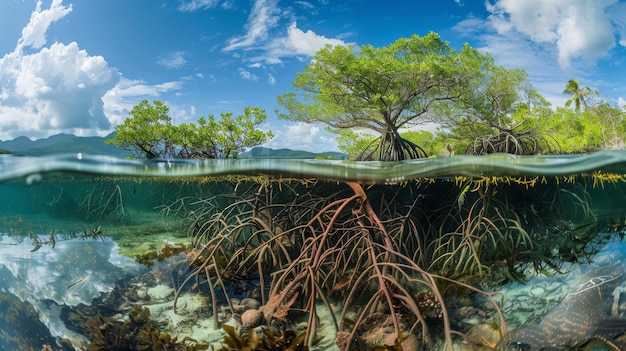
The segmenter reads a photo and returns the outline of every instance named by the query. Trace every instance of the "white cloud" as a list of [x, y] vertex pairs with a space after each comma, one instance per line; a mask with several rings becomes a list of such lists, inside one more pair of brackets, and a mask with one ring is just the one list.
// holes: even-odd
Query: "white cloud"
[[276, 82], [276, 78], [270, 73], [271, 74], [268, 74], [267, 80], [270, 85], [275, 86]]
[[175, 51], [167, 54], [161, 57], [157, 62], [157, 63], [166, 68], [171, 69], [179, 69], [183, 67], [187, 62], [185, 58], [185, 51]]
[[333, 46], [342, 45], [346, 44], [341, 40], [328, 38], [317, 34], [310, 30], [305, 32], [298, 28], [297, 27], [297, 23], [293, 22], [288, 29], [288, 35], [286, 39], [282, 41], [283, 47], [288, 50], [293, 50], [296, 54], [301, 55], [313, 56], [318, 50], [329, 44]]
[[453, 30], [471, 38], [478, 43], [475, 47], [481, 52], [490, 54], [498, 64], [508, 68], [521, 68], [526, 70], [533, 85], [546, 99], [556, 106], [562, 106], [567, 99], [562, 93], [567, 80], [579, 75], [577, 71], [571, 68], [566, 73], [558, 64], [558, 50], [555, 45], [547, 42], [537, 43], [530, 40], [523, 34], [517, 31], [508, 31], [500, 33], [494, 28], [492, 20], [482, 20], [472, 15], [456, 24]]
[[246, 33], [242, 36], [231, 38], [223, 51], [232, 51], [238, 49], [246, 49], [256, 44], [260, 41], [267, 39], [269, 30], [275, 27], [279, 21], [281, 12], [277, 5], [277, 0], [256, 0], [246, 25]]
[[305, 32], [298, 28], [296, 22], [292, 22], [287, 29], [287, 35], [273, 39], [272, 41], [268, 43], [265, 52], [254, 59], [261, 60], [269, 64], [275, 64], [282, 63], [282, 58], [304, 56], [311, 57], [320, 49], [327, 45], [337, 46], [338, 45], [347, 45], [344, 41], [339, 39], [329, 38], [317, 34], [309, 29]]
[[326, 131], [318, 125], [308, 124], [301, 122], [283, 122], [278, 125], [272, 125], [267, 127], [275, 134], [275, 137], [263, 146], [277, 149], [280, 148], [287, 148], [297, 150], [301, 150], [313, 152], [338, 151], [338, 147], [334, 135]]
[[619, 42], [621, 46], [626, 46], [626, 3], [622, 2], [614, 5], [609, 8], [608, 11], [612, 22], [615, 26], [619, 35]]
[[239, 74], [241, 78], [247, 80], [256, 81], [260, 78], [259, 77], [240, 67], [238, 70]]
[[143, 81], [131, 80], [123, 78], [113, 88], [106, 92], [102, 98], [104, 105], [104, 112], [112, 125], [117, 125], [123, 123], [124, 119], [128, 117], [129, 111], [142, 100], [147, 96], [157, 97], [163, 93], [181, 88], [181, 83], [175, 81], [152, 85], [147, 84]]
[[42, 9], [39, 1], [31, 16], [30, 21], [24, 28], [14, 51], [0, 57], [0, 139], [6, 140], [22, 135], [37, 138], [45, 137], [62, 132], [80, 135], [103, 135], [109, 133], [115, 125], [121, 123], [128, 115], [128, 111], [145, 96], [157, 96], [163, 92], [180, 88], [181, 82], [168, 82], [151, 86], [144, 82], [125, 79], [117, 69], [110, 66], [103, 57], [90, 55], [75, 42], [67, 44], [57, 42], [46, 47], [46, 33], [49, 26], [71, 12], [71, 6], [63, 6], [61, 0], [54, 0], [49, 9]]
[[222, 9], [230, 10], [235, 8], [235, 6], [233, 2], [231, 1], [224, 1], [220, 6], [221, 10]]
[[[311, 30], [304, 31], [298, 27], [296, 22], [292, 20], [290, 11], [282, 11], [278, 8], [276, 0], [256, 0], [246, 25], [246, 34], [230, 39], [223, 50], [228, 52], [237, 50], [252, 51], [257, 55], [251, 55], [243, 60], [254, 61], [253, 65], [260, 67], [260, 61], [269, 64], [277, 64], [282, 63], [282, 58], [287, 57], [312, 56], [327, 44], [334, 45], [347, 45], [342, 39], [330, 38], [318, 34]], [[285, 28], [282, 24], [284, 18], [289, 18], [290, 24]]]
[[196, 11], [209, 9], [217, 7], [219, 0], [192, 0], [190, 1], [181, 1], [180, 6], [179, 4], [178, 10], [184, 12], [192, 12]]
[[626, 107], [626, 100], [620, 96], [618, 99], [618, 106], [623, 108]]
[[489, 18], [495, 29], [501, 34], [511, 31], [516, 31], [526, 36], [535, 43], [549, 43], [556, 46], [558, 53], [558, 61], [561, 67], [567, 68], [572, 60], [580, 58], [593, 60], [605, 55], [615, 44], [615, 38], [614, 29], [607, 9], [618, 0], [554, 0], [550, 1], [538, 0], [519, 1], [515, 0], [496, 0], [495, 3], [487, 2], [487, 9], [491, 14]]
[[196, 111], [196, 107], [192, 105], [187, 107], [171, 104], [167, 104], [170, 108], [168, 115], [172, 118], [172, 122], [176, 125], [182, 123], [197, 123]]
[[31, 15], [28, 25], [22, 29], [22, 35], [18, 42], [17, 52], [26, 46], [30, 46], [36, 49], [40, 48], [46, 44], [46, 33], [47, 29], [52, 23], [57, 21], [72, 11], [72, 6], [62, 6], [62, 0], [53, 0], [53, 1], [49, 9], [41, 10], [41, 1], [37, 2], [35, 11]]
[[474, 37], [481, 34], [486, 30], [490, 30], [492, 26], [484, 20], [476, 17], [470, 14], [466, 19], [462, 20], [453, 26], [452, 30], [458, 33], [462, 36], [469, 37]]
[[[111, 124], [105, 115], [102, 98], [107, 91], [115, 86], [120, 78], [119, 72], [113, 68], [100, 56], [91, 56], [74, 42], [69, 44], [55, 43], [48, 47], [44, 47], [46, 30], [50, 24], [58, 20], [71, 11], [71, 7], [64, 7], [59, 0], [54, 0], [49, 9], [42, 9], [39, 1], [28, 23], [24, 28], [15, 50], [0, 58], [0, 131], [0, 139], [6, 139], [21, 135], [42, 137], [61, 132], [69, 132], [82, 135], [91, 130], [106, 130], [111, 128]], [[26, 47], [41, 50], [28, 54], [23, 53]]]
[[307, 1], [295, 1], [294, 4], [296, 4], [303, 8], [310, 10], [316, 9], [315, 8], [315, 6], [309, 2]]

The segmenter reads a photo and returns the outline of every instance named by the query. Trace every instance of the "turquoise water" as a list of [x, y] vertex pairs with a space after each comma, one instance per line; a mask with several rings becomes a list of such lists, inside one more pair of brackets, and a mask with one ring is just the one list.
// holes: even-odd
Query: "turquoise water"
[[[0, 155], [0, 305], [0, 345], [7, 350], [40, 350], [46, 344], [53, 350], [110, 349], [202, 349], [210, 343], [219, 348], [224, 336], [222, 324], [234, 325], [242, 334], [256, 325], [307, 334], [303, 342], [313, 349], [369, 349], [384, 342], [385, 337], [399, 330], [427, 349], [533, 350], [542, 347], [566, 350], [584, 348], [610, 350], [625, 344], [626, 308], [622, 270], [625, 251], [622, 241], [626, 228], [626, 152], [612, 151], [589, 155], [556, 157], [464, 156], [408, 161], [400, 163], [269, 159], [135, 161], [78, 154], [36, 158]], [[576, 322], [581, 332], [562, 342], [553, 335], [564, 332], [545, 325], [556, 320], [560, 326]], [[586, 294], [569, 295], [586, 283], [605, 294], [592, 300]], [[602, 312], [582, 318], [567, 305], [574, 295], [575, 305]], [[258, 323], [244, 323], [258, 308], [255, 304], [265, 305]], [[501, 344], [484, 330], [502, 334], [513, 331]], [[541, 332], [524, 332], [539, 324]]]

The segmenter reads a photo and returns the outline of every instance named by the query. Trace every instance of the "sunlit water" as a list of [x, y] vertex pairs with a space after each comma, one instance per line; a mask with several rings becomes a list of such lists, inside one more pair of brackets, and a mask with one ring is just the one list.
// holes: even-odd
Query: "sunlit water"
[[[178, 341], [188, 338], [198, 344], [220, 343], [224, 332], [215, 329], [209, 289], [182, 283], [189, 273], [186, 259], [194, 256], [194, 226], [202, 226], [201, 204], [232, 195], [253, 198], [262, 192], [283, 204], [296, 203], [306, 190], [323, 199], [338, 189], [350, 192], [345, 182], [361, 184], [375, 210], [384, 212], [385, 194], [396, 193], [399, 213], [410, 204], [423, 212], [422, 220], [463, 230], [463, 218], [475, 214], [470, 204], [488, 194], [498, 201], [494, 213], [509, 212], [535, 242], [524, 242], [513, 273], [507, 271], [502, 254], [486, 255], [494, 261], [467, 277], [455, 275], [453, 263], [445, 266], [420, 262], [424, 269], [450, 276], [487, 292], [502, 291], [504, 295], [496, 295], [509, 330], [537, 324], [575, 290], [598, 275], [620, 280], [597, 307], [606, 309], [606, 321], [626, 329], [621, 277], [626, 251], [621, 241], [626, 223], [626, 152], [617, 151], [581, 156], [524, 158], [502, 155], [483, 157], [460, 156], [394, 163], [374, 162], [251, 159], [243, 160], [192, 160], [134, 161], [78, 154], [39, 158], [0, 156], [0, 319], [0, 346], [6, 350], [48, 349], [85, 349], [96, 341], [88, 328], [97, 314], [122, 321], [134, 306], [149, 306], [153, 327], [176, 336]], [[465, 292], [449, 293], [450, 301], [446, 303], [452, 328], [465, 335], [476, 325], [485, 325], [495, 319], [484, 295]], [[225, 293], [233, 298], [255, 297], [259, 302], [270, 290], [259, 293], [259, 277], [237, 277], [225, 284], [230, 290]], [[443, 347], [442, 323], [438, 316], [428, 316], [434, 339], [429, 348]], [[337, 282], [328, 292], [332, 304], [340, 306], [345, 296], [341, 289], [348, 289]], [[226, 311], [222, 292], [217, 292], [222, 305], [219, 323], [237, 324], [239, 320]], [[172, 299], [178, 288], [183, 296], [185, 311], [175, 314]], [[334, 334], [313, 345], [316, 349], [334, 349]], [[468, 341], [455, 334], [454, 348], [468, 350]], [[609, 350], [622, 339], [611, 330], [616, 341], [596, 347]], [[530, 339], [518, 349], [530, 350], [540, 342]], [[607, 337], [601, 332], [590, 331], [584, 338]], [[443, 217], [460, 215], [458, 227]], [[307, 319], [290, 314], [294, 325]], [[491, 349], [498, 342], [473, 347]], [[501, 224], [506, 227], [514, 220], [503, 219]], [[327, 324], [323, 334], [335, 333]], [[423, 338], [419, 326], [411, 331]], [[364, 339], [376, 339], [367, 330]], [[610, 266], [610, 273], [597, 273]], [[429, 251], [426, 246], [412, 251]], [[497, 349], [515, 350], [505, 345]], [[219, 210], [220, 202], [210, 203]], [[340, 307], [333, 312], [340, 317]]]

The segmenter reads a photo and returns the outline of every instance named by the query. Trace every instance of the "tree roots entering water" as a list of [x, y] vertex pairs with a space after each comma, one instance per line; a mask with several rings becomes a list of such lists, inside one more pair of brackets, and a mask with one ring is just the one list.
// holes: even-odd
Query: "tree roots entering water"
[[[283, 321], [290, 312], [303, 312], [308, 316], [305, 341], [311, 347], [319, 327], [319, 307], [328, 309], [338, 335], [342, 335], [341, 349], [347, 350], [362, 338], [368, 322], [374, 314], [383, 313], [397, 335], [420, 334], [422, 344], [428, 344], [433, 338], [431, 327], [434, 318], [441, 331], [437, 337], [443, 340], [448, 351], [453, 349], [453, 339], [463, 333], [455, 331], [446, 302], [458, 291], [481, 296], [494, 307], [493, 319], [504, 334], [506, 327], [498, 294], [484, 291], [484, 287], [501, 283], [496, 276], [505, 270], [509, 279], [516, 279], [515, 272], [534, 259], [529, 253], [536, 249], [536, 234], [530, 230], [557, 219], [564, 220], [560, 212], [547, 214], [549, 204], [571, 198], [568, 193], [560, 192], [546, 197], [529, 208], [527, 194], [462, 184], [461, 189], [443, 183], [447, 192], [440, 185], [411, 184], [364, 187], [356, 183], [337, 184], [320, 182], [314, 184], [283, 182], [233, 184], [232, 193], [179, 200], [171, 206], [179, 216], [183, 210], [194, 248], [187, 256], [191, 273], [177, 287], [174, 306], [183, 290], [192, 286], [207, 284], [212, 301], [216, 330], [218, 326], [218, 295], [226, 300], [233, 313], [228, 287], [234, 282], [255, 281], [264, 307], [263, 313], [267, 323]], [[333, 301], [341, 300], [342, 311], [336, 316]]]

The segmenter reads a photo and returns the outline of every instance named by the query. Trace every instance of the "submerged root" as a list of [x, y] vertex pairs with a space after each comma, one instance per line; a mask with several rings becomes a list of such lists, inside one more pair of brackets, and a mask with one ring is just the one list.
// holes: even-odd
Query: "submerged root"
[[[462, 294], [482, 295], [494, 308], [490, 320], [496, 320], [501, 331], [506, 333], [506, 325], [501, 310], [502, 302], [498, 294], [485, 292], [475, 284], [494, 274], [500, 265], [514, 271], [534, 246], [533, 233], [523, 224], [550, 220], [544, 215], [515, 204], [517, 194], [492, 188], [464, 187], [448, 197], [440, 195], [437, 188], [427, 189], [413, 185], [374, 186], [365, 189], [358, 183], [330, 184], [321, 182], [312, 186], [295, 182], [237, 184], [229, 195], [216, 195], [203, 199], [188, 198], [175, 203], [177, 216], [184, 212], [194, 247], [187, 261], [192, 273], [177, 287], [176, 298], [186, 286], [207, 284], [217, 317], [217, 300], [226, 300], [233, 314], [229, 293], [234, 285], [248, 287], [239, 293], [260, 296], [266, 323], [290, 321], [291, 317], [306, 315], [307, 321], [302, 342], [313, 347], [319, 327], [319, 308], [330, 310], [331, 322], [337, 331], [342, 350], [348, 350], [370, 338], [372, 316], [382, 313], [385, 317], [386, 329], [396, 335], [418, 335], [422, 345], [437, 339], [443, 339], [446, 350], [452, 350], [454, 340], [465, 335], [452, 323], [449, 307], [450, 298]], [[435, 336], [431, 324], [434, 319], [441, 329]], [[334, 304], [339, 299], [342, 308], [336, 315]]]

